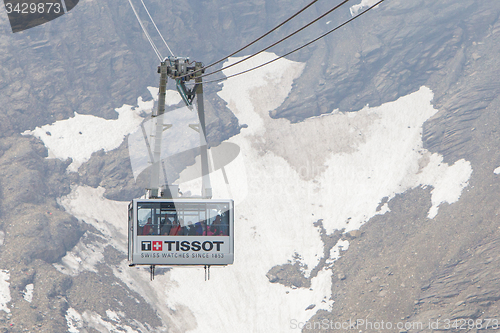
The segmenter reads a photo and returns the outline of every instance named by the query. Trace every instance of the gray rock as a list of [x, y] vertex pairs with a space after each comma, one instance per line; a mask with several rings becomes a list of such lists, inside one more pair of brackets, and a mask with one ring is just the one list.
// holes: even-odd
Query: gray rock
[[306, 310], [311, 310], [317, 305], [314, 304], [312, 304], [308, 306], [305, 310], [308, 311]]

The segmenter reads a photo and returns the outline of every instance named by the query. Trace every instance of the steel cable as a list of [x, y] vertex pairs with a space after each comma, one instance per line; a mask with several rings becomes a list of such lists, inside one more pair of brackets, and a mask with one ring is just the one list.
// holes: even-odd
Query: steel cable
[[303, 30], [307, 28], [318, 21], [334, 11], [346, 3], [351, 0], [344, 0], [339, 4], [306, 25], [281, 39], [267, 47], [241, 60], [224, 68], [205, 74], [201, 75], [201, 77], [205, 77], [219, 72], [223, 70], [234, 66], [249, 59], [254, 57], [259, 54], [266, 51], [298, 33]]
[[173, 52], [172, 51], [159, 30], [153, 19], [143, 0], [141, 0], [141, 2], [147, 13], [156, 30], [164, 43], [172, 56], [174, 56]]
[[[206, 66], [198, 70], [193, 73], [190, 73], [189, 75], [202, 71], [215, 65], [228, 59], [228, 58], [233, 56], [243, 50], [254, 44], [279, 28], [285, 24], [290, 21], [304, 11], [318, 1], [319, 0], [314, 0], [286, 20], [284, 21], [274, 28], [246, 45], [221, 59]], [[186, 75], [180, 76], [177, 78], [181, 78], [187, 76], [187, 73]]]
[[[227, 79], [233, 77], [249, 72], [267, 65], [287, 56], [301, 49], [310, 45], [324, 37], [337, 30], [347, 24], [366, 13], [386, 0], [380, 0], [375, 4], [370, 7], [361, 13], [355, 16], [338, 26], [315, 39], [289, 52], [272, 60], [244, 71], [225, 77], [220, 79], [207, 81], [202, 83], [210, 83], [222, 81]], [[230, 67], [229, 66], [222, 69], [223, 70]]]
[[128, 0], [131, 7], [142, 29], [156, 54], [160, 61], [163, 61], [163, 59], [160, 53], [149, 34], [148, 33], [139, 17], [137, 12], [131, 1], [132, 0]]

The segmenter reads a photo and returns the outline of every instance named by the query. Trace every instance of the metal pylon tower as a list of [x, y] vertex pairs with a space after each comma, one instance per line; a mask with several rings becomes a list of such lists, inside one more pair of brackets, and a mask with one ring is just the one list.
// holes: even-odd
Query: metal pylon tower
[[[158, 103], [158, 109], [153, 111], [152, 117], [155, 122], [154, 133], [151, 139], [151, 143], [153, 150], [150, 154], [152, 166], [151, 172], [150, 185], [147, 191], [149, 198], [157, 198], [164, 197], [165, 193], [161, 191], [160, 182], [161, 156], [162, 135], [163, 131], [168, 129], [170, 125], [164, 125], [163, 118], [165, 111], [166, 90], [168, 77], [175, 80], [177, 89], [188, 108], [192, 109], [192, 105], [195, 95], [197, 100], [197, 109], [200, 126], [189, 126], [199, 132], [200, 138], [202, 182], [202, 198], [207, 199], [212, 199], [212, 190], [209, 177], [208, 156], [208, 148], [206, 142], [206, 136], [203, 93], [203, 87], [201, 75], [204, 73], [202, 62], [189, 62], [189, 58], [177, 57], [172, 56], [164, 59], [157, 68], [160, 76]], [[185, 83], [194, 79], [195, 85], [191, 88], [186, 87]], [[170, 193], [172, 197], [176, 197], [178, 193]], [[166, 184], [170, 189], [170, 184]]]

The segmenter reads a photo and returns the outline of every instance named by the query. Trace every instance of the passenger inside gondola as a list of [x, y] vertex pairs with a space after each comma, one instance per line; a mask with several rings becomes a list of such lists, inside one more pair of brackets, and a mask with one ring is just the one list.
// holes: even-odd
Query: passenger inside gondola
[[196, 223], [195, 224], [195, 235], [203, 235], [205, 236], [207, 234], [206, 229], [207, 231], [206, 223], [204, 220]]
[[221, 235], [220, 224], [220, 217], [221, 216], [217, 215], [214, 221], [208, 230], [207, 235], [210, 236], [217, 236]]
[[181, 228], [182, 230], [181, 224], [183, 221], [181, 218], [179, 221], [180, 223], [177, 223], [175, 220], [174, 223], [170, 230], [169, 234], [170, 236], [181, 235]]
[[165, 214], [165, 215], [161, 222], [161, 230], [160, 234], [163, 235], [169, 235], [171, 229], [173, 224], [174, 219], [168, 217], [168, 214]]
[[200, 222], [198, 222], [194, 224], [193, 225], [192, 221], [190, 221], [188, 222], [187, 231], [187, 235], [193, 236], [191, 235], [196, 235], [196, 224], [198, 223]]
[[[188, 231], [189, 225], [188, 223], [192, 223], [190, 222], [187, 223], [181, 222], [181, 228], [179, 233], [177, 234], [180, 235], [188, 235]], [[182, 219], [181, 220], [182, 222]]]
[[147, 223], [143, 226], [142, 231], [142, 235], [149, 235], [151, 234], [153, 230], [152, 229], [152, 221], [151, 217], [147, 219]]
[[229, 234], [228, 228], [228, 223], [226, 218], [224, 218], [224, 222], [219, 215], [218, 217], [218, 221], [219, 225], [218, 225], [220, 230], [220, 234], [224, 236], [228, 236]]

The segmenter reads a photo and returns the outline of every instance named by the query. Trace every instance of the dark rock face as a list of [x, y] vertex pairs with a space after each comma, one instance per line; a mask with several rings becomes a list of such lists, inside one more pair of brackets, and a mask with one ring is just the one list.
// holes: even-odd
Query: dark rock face
[[[500, 246], [498, 238], [489, 236], [461, 255], [460, 259], [447, 265], [441, 270], [437, 271], [433, 280], [420, 296], [415, 310], [416, 314], [411, 318], [418, 321], [433, 322], [439, 322], [441, 327], [446, 325], [446, 319], [461, 323], [480, 318], [484, 320], [482, 326], [486, 326], [486, 319], [493, 319], [498, 312], [498, 302], [500, 298], [499, 280], [494, 277], [496, 269], [490, 266], [498, 267], [500, 256]], [[474, 326], [478, 326], [479, 321], [474, 321]], [[492, 322], [490, 329], [495, 326]]]
[[144, 189], [147, 187], [149, 178], [144, 175], [136, 182], [134, 180], [126, 141], [120, 147], [110, 152], [106, 153], [102, 150], [94, 153], [88, 163], [81, 166], [79, 170], [82, 183], [94, 187], [102, 186], [107, 189], [105, 195], [109, 199], [125, 201], [139, 197], [144, 194]]
[[[436, 94], [435, 101], [439, 101], [442, 94], [453, 86], [472, 55], [469, 48], [474, 40], [489, 33], [498, 16], [495, 3], [489, 0], [480, 4], [473, 1], [430, 1], [420, 0], [404, 4], [400, 2], [386, 2], [376, 9], [348, 25], [337, 33], [333, 33], [311, 51], [305, 71], [310, 79], [296, 81], [296, 92], [299, 96], [294, 96], [284, 103], [272, 116], [285, 117], [293, 121], [299, 121], [307, 117], [330, 112], [337, 108], [344, 111], [358, 110], [366, 105], [375, 106], [394, 100], [418, 89], [423, 85], [428, 85]], [[348, 19], [348, 14], [344, 12], [335, 19], [328, 27]]]
[[297, 263], [293, 264], [286, 264], [273, 267], [266, 275], [271, 283], [279, 283], [284, 285], [288, 287], [297, 288], [297, 287], [304, 288], [310, 287], [310, 281], [304, 277], [301, 271], [301, 266]]
[[[72, 216], [60, 210], [55, 198], [69, 193], [71, 181], [75, 178], [66, 174], [67, 162], [45, 159], [47, 152], [44, 146], [34, 138], [15, 136], [0, 139], [2, 153], [0, 159], [0, 186], [2, 190], [0, 200], [0, 229], [6, 236], [0, 248], [0, 258], [3, 269], [9, 270], [10, 275], [12, 303], [17, 305], [11, 309], [11, 314], [4, 313], [0, 315], [0, 327], [12, 329], [11, 323], [17, 330], [19, 323], [33, 331], [41, 327], [54, 332], [66, 330], [67, 326], [64, 316], [69, 304], [63, 297], [72, 284], [72, 279], [57, 272], [51, 264], [57, 262], [76, 245], [83, 233], [80, 223]], [[36, 298], [31, 304], [22, 299], [27, 284], [36, 284], [37, 288]]]
[[49, 263], [57, 262], [69, 250], [75, 245], [82, 234], [78, 223], [75, 218], [57, 209], [55, 198], [69, 193], [70, 178], [65, 173], [67, 164], [53, 160], [46, 160], [46, 150], [38, 140], [17, 137], [16, 140], [3, 139], [4, 147], [8, 147], [0, 159], [1, 170], [2, 174], [1, 181], [3, 191], [1, 203], [2, 216], [5, 221], [12, 221], [8, 224], [4, 224], [4, 232], [16, 237], [8, 239], [11, 243], [6, 244], [6, 248], [11, 248], [17, 258], [29, 262], [35, 259], [41, 259]]

